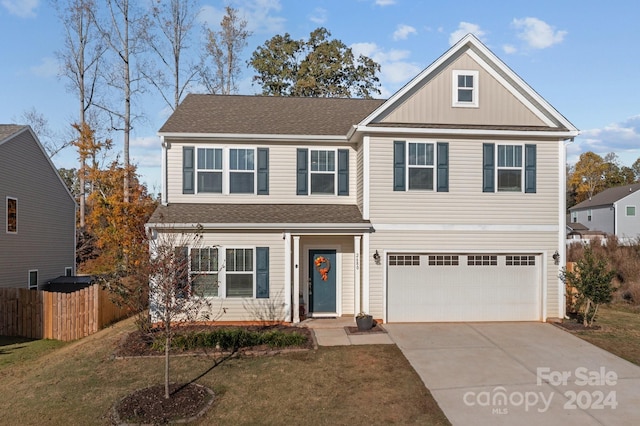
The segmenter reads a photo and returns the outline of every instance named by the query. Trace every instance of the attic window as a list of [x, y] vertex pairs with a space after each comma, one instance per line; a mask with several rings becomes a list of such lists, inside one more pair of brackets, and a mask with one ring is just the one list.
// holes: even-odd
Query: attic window
[[452, 107], [472, 107], [477, 108], [479, 104], [478, 102], [479, 94], [479, 72], [470, 70], [453, 70], [452, 87]]

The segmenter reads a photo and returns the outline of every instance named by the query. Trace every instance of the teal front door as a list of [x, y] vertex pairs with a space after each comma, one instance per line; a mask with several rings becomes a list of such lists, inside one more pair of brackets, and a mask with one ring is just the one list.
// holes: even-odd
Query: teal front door
[[310, 275], [309, 301], [310, 313], [336, 313], [336, 250], [322, 249], [309, 250], [309, 259], [310, 263], [309, 267]]

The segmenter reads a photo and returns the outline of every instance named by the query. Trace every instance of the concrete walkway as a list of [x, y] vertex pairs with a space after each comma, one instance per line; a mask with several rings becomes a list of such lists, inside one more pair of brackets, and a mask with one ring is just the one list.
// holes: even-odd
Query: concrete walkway
[[384, 324], [385, 328], [419, 375], [453, 425], [543, 425], [547, 426], [640, 425], [640, 367], [626, 361], [588, 343], [550, 324], [538, 323], [435, 323], [431, 324]]
[[375, 333], [351, 334], [346, 331], [345, 327], [355, 327], [356, 323], [354, 317], [342, 317], [338, 318], [330, 318], [308, 319], [299, 324], [305, 326], [313, 330], [317, 342], [319, 346], [337, 346], [358, 345], [381, 344], [395, 344], [387, 333]]

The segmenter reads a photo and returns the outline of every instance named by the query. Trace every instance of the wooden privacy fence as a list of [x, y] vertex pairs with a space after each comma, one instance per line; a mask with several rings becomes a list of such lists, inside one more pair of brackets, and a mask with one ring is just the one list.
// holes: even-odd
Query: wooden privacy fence
[[85, 337], [96, 332], [105, 326], [128, 315], [128, 311], [115, 305], [111, 300], [107, 291], [95, 284], [86, 288], [70, 293], [64, 293], [14, 288], [0, 288], [0, 335], [13, 336], [19, 336], [29, 338], [44, 338], [68, 341]]

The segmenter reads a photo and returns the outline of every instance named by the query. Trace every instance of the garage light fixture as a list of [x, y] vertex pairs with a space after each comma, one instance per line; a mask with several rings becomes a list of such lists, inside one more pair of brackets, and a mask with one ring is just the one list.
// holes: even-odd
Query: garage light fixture
[[558, 251], [556, 250], [552, 257], [554, 261], [555, 265], [559, 265], [560, 261], [560, 255]]
[[377, 249], [373, 255], [373, 258], [376, 263], [379, 263], [380, 261], [380, 256], [378, 251]]

